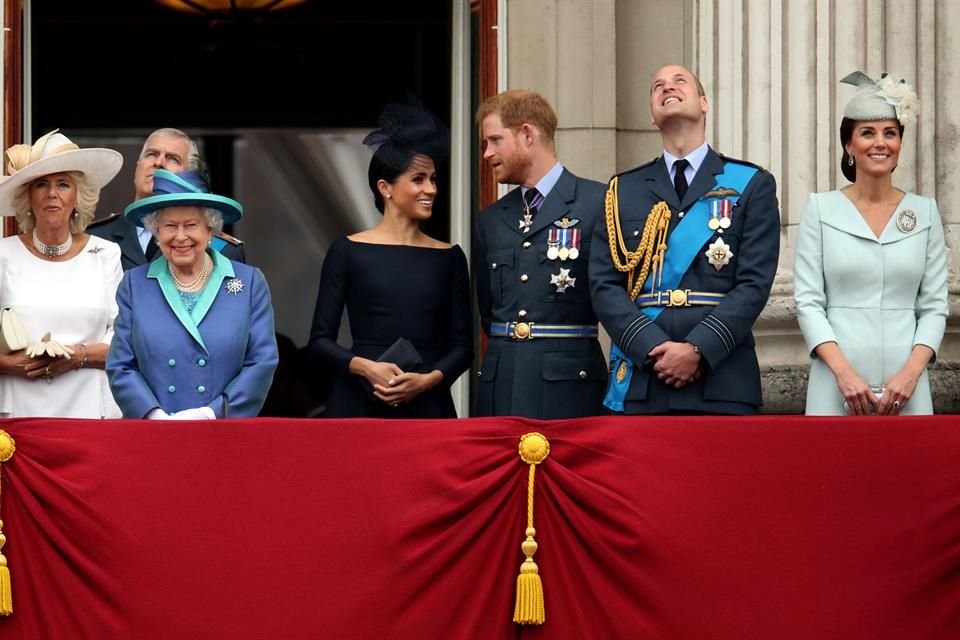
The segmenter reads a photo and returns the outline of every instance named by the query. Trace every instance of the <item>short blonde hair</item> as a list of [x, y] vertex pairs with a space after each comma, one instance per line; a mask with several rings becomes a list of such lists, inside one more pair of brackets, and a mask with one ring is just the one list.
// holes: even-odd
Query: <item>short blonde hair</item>
[[[84, 173], [77, 171], [69, 171], [65, 173], [73, 180], [77, 190], [77, 194], [74, 213], [70, 216], [70, 232], [74, 234], [83, 232], [95, 216], [96, 206], [99, 200], [100, 190], [90, 186]], [[35, 181], [48, 176], [42, 176], [15, 189], [12, 200], [15, 216], [21, 233], [30, 233], [36, 226], [35, 218], [31, 209], [30, 188]]]

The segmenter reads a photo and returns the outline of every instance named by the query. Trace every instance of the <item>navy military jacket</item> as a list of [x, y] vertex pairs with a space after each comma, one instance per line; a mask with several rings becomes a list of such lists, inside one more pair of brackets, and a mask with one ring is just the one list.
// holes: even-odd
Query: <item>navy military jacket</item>
[[[475, 274], [482, 328], [489, 334], [492, 322], [531, 322], [536, 324], [591, 325], [598, 323], [589, 298], [588, 268], [594, 226], [601, 220], [604, 191], [602, 183], [579, 178], [564, 168], [559, 180], [540, 205], [529, 231], [523, 232], [519, 223], [524, 216], [520, 188], [515, 189], [479, 214], [476, 223]], [[473, 415], [510, 415], [547, 419], [597, 415], [601, 413], [607, 366], [596, 338], [536, 338], [523, 341], [505, 337], [491, 337], [479, 374], [479, 386]], [[551, 259], [548, 248], [551, 231], [559, 228], [580, 229], [579, 255], [574, 259]], [[560, 277], [567, 286], [550, 283]]]
[[[118, 244], [121, 249], [121, 263], [123, 272], [147, 263], [144, 252], [141, 248], [137, 233], [137, 228], [121, 214], [115, 213], [106, 218], [92, 222], [87, 228], [87, 232]], [[216, 242], [218, 251], [226, 257], [237, 262], [245, 262], [245, 253], [242, 241], [225, 234], [216, 234], [223, 242]]]
[[[596, 224], [590, 268], [590, 280], [594, 309], [614, 343], [636, 364], [624, 405], [624, 413], [656, 413], [692, 411], [734, 414], [755, 413], [762, 402], [759, 367], [751, 327], [766, 304], [777, 268], [779, 253], [779, 212], [774, 176], [759, 168], [732, 209], [731, 225], [720, 234], [716, 230], [698, 251], [678, 288], [727, 295], [718, 306], [666, 307], [654, 322], [642, 313], [626, 291], [626, 274], [615, 269], [610, 255], [606, 224]], [[750, 164], [727, 158], [710, 149], [680, 203], [662, 157], [619, 176], [619, 211], [623, 234], [629, 250], [636, 250], [649, 212], [656, 202], [665, 201], [671, 209], [670, 233], [680, 221], [679, 214], [718, 185], [715, 178], [729, 161]], [[660, 382], [647, 355], [654, 346], [668, 340], [693, 343], [701, 350], [703, 365], [701, 378], [678, 389]], [[732, 254], [729, 263], [718, 269], [708, 261], [707, 247], [721, 237]]]

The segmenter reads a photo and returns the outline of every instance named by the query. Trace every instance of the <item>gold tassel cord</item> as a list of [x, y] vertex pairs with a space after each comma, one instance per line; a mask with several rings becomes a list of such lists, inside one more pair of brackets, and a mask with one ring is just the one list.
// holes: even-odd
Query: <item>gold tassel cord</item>
[[627, 248], [620, 219], [618, 197], [618, 177], [613, 177], [610, 182], [605, 197], [605, 220], [608, 236], [609, 248], [613, 264], [618, 271], [627, 273], [627, 290], [633, 300], [637, 299], [652, 267], [655, 275], [653, 284], [658, 288], [663, 266], [663, 260], [667, 245], [666, 239], [671, 213], [668, 205], [663, 200], [654, 204], [646, 220], [641, 238], [636, 250], [632, 252]]
[[545, 620], [545, 612], [543, 587], [537, 564], [533, 559], [538, 547], [535, 537], [536, 533], [534, 526], [534, 483], [536, 466], [549, 456], [550, 448], [548, 440], [540, 433], [532, 432], [520, 437], [519, 454], [522, 460], [529, 465], [527, 492], [527, 527], [525, 531], [526, 538], [521, 546], [525, 559], [518, 574], [515, 608], [513, 622], [520, 624], [543, 624]]
[[[2, 531], [4, 521], [0, 520], [0, 616], [7, 616], [13, 613], [12, 604], [11, 579], [6, 557], [1, 553], [7, 539]], [[11, 459], [15, 451], [15, 441], [5, 430], [0, 430], [0, 473], [2, 473], [2, 464]]]

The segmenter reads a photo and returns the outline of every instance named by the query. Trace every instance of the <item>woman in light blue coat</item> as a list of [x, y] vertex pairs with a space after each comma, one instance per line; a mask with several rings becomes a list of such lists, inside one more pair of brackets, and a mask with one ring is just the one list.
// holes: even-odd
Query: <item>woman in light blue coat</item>
[[926, 366], [935, 359], [943, 337], [947, 312], [947, 270], [943, 229], [935, 201], [894, 187], [891, 176], [899, 160], [904, 125], [915, 121], [917, 97], [910, 87], [885, 75], [878, 82], [857, 71], [842, 81], [860, 87], [845, 109], [839, 133], [844, 150], [841, 165], [844, 174], [853, 184], [839, 191], [810, 194], [798, 230], [795, 265], [795, 298], [800, 326], [812, 358], [805, 412], [811, 415], [868, 415], [931, 414], [933, 409]]
[[260, 270], [228, 259], [209, 247], [217, 230], [243, 215], [239, 202], [209, 193], [204, 180], [193, 171], [176, 174], [158, 169], [153, 176], [154, 196], [135, 201], [124, 213], [131, 222], [151, 229], [163, 256], [125, 273], [117, 293], [119, 312], [106, 366], [113, 395], [125, 418], [190, 419], [255, 417], [264, 404], [278, 361], [270, 292]]

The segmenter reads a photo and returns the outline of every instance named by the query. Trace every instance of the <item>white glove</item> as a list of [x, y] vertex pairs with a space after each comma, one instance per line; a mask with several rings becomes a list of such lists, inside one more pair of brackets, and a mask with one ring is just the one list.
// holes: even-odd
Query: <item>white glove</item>
[[182, 410], [172, 414], [171, 419], [180, 420], [212, 420], [216, 418], [214, 411], [207, 406]]
[[62, 357], [68, 360], [74, 353], [74, 349], [60, 343], [51, 337], [50, 332], [46, 332], [42, 337], [40, 341], [26, 348], [26, 355], [31, 358], [47, 356], [52, 357]]
[[172, 419], [171, 416], [161, 409], [159, 408], [155, 408], [146, 414], [145, 419], [152, 420], [167, 420]]

